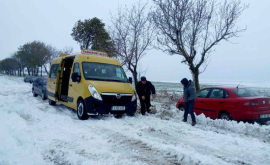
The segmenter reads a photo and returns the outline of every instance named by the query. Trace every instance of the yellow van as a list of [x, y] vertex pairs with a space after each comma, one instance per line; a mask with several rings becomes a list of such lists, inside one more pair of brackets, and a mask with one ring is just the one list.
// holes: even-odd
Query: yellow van
[[132, 116], [135, 114], [137, 106], [137, 100], [135, 91], [131, 84], [132, 82], [132, 78], [127, 79], [126, 75], [119, 61], [115, 59], [107, 57], [108, 53], [90, 50], [82, 50], [81, 54], [74, 55], [60, 54], [59, 57], [52, 60], [47, 84], [47, 92], [49, 103], [50, 105], [54, 105], [58, 102], [77, 111], [77, 115], [80, 120], [87, 119], [89, 115], [107, 114], [109, 113], [114, 114], [117, 118], [125, 114]]

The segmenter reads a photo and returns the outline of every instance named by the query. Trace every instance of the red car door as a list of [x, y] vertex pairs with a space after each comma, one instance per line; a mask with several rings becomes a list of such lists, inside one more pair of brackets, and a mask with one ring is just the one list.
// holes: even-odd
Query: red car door
[[194, 107], [194, 112], [197, 114], [195, 115], [199, 115], [203, 113], [204, 113], [205, 105], [204, 103], [208, 96], [211, 89], [209, 88], [205, 89], [203, 89], [199, 91], [196, 93], [196, 97]]
[[207, 99], [204, 103], [206, 110], [206, 116], [211, 118], [212, 119], [217, 119], [219, 111], [224, 110], [226, 110], [228, 104], [227, 97], [229, 96], [228, 92], [218, 88], [213, 88], [210, 93], [208, 98]]

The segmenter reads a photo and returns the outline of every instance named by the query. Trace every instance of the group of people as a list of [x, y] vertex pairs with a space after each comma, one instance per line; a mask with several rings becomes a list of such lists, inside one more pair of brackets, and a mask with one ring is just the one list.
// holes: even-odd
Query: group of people
[[[136, 85], [136, 90], [139, 97], [141, 108], [141, 114], [144, 115], [145, 115], [146, 111], [148, 113], [150, 113], [150, 109], [149, 109], [151, 106], [150, 96], [153, 95], [151, 96], [155, 97], [156, 93], [154, 85], [149, 81], [146, 80], [146, 77], [141, 77], [141, 81]], [[185, 101], [185, 110], [182, 122], [187, 122], [187, 118], [188, 114], [190, 114], [192, 119], [192, 121], [191, 125], [194, 126], [196, 123], [196, 119], [193, 111], [195, 98], [195, 89], [193, 81], [186, 79], [188, 78], [183, 78], [181, 81], [181, 83], [184, 87], [184, 92], [183, 96]]]

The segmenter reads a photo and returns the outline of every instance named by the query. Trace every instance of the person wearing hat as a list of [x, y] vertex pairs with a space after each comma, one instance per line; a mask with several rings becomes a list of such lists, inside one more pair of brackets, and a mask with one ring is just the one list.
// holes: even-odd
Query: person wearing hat
[[144, 115], [145, 115], [145, 107], [148, 113], [151, 111], [149, 109], [151, 105], [150, 100], [151, 93], [152, 94], [154, 98], [155, 96], [155, 88], [152, 84], [151, 82], [146, 80], [146, 77], [141, 77], [141, 81], [136, 85], [136, 90], [140, 100], [141, 108], [141, 114]]
[[189, 80], [188, 82], [187, 78], [185, 78], [181, 80], [181, 82], [184, 87], [184, 96], [185, 106], [184, 119], [181, 121], [186, 122], [187, 122], [187, 118], [188, 114], [190, 114], [192, 119], [192, 125], [193, 127], [196, 123], [196, 120], [193, 109], [194, 108], [195, 94], [195, 89], [193, 81]]

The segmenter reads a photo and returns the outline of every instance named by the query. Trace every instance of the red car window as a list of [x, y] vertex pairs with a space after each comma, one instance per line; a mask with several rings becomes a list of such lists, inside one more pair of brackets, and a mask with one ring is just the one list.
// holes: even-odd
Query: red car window
[[196, 97], [201, 98], [206, 98], [207, 97], [210, 90], [211, 89], [204, 89], [196, 93]]
[[211, 93], [209, 97], [210, 98], [224, 98], [224, 90], [220, 89], [212, 89]]

